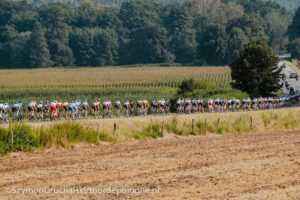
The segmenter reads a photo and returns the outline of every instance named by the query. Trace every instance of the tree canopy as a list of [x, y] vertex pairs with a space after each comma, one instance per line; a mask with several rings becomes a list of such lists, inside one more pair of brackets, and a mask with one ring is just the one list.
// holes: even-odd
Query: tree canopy
[[292, 24], [288, 27], [292, 19], [292, 14], [278, 4], [259, 0], [142, 0], [114, 1], [118, 6], [111, 5], [103, 0], [87, 0], [83, 1], [75, 0], [56, 1], [38, 0], [0, 0], [0, 68], [40, 67], [53, 66], [94, 66], [117, 65], [147, 63], [171, 63], [220, 65], [229, 64], [238, 57], [240, 47], [258, 37], [265, 38], [268, 46], [278, 53], [287, 51], [288, 35], [291, 43], [298, 38], [299, 26], [298, 28], [300, 10], [297, 11]]
[[258, 39], [246, 45], [241, 49], [239, 57], [235, 60], [231, 67], [232, 71], [233, 86], [243, 91], [248, 93], [252, 97], [265, 96], [273, 96], [281, 87], [279, 83], [281, 69], [278, 69], [277, 64], [277, 58], [275, 54], [267, 47], [263, 40]]

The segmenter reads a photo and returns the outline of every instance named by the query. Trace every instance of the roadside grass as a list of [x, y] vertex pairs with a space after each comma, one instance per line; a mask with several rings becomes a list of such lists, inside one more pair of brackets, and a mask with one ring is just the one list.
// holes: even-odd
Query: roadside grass
[[148, 138], [155, 138], [162, 137], [164, 136], [162, 131], [161, 130], [161, 125], [157, 123], [152, 124], [152, 123], [148, 125], [142, 130], [144, 131], [139, 132], [135, 132], [133, 135], [134, 138], [137, 139], [144, 140]]
[[104, 131], [96, 131], [95, 129], [87, 127], [79, 123], [66, 122], [59, 124], [55, 124], [48, 127], [43, 126], [39, 127], [33, 127], [27, 124], [11, 124], [5, 128], [0, 128], [0, 154], [5, 154], [16, 151], [21, 151], [30, 152], [37, 148], [41, 149], [53, 147], [57, 147], [70, 148], [73, 144], [80, 143], [94, 144], [99, 145], [101, 141], [109, 142], [113, 143], [117, 142], [117, 138], [108, 134]]
[[292, 69], [300, 75], [300, 68], [295, 65], [296, 64], [292, 62], [286, 61]]
[[[163, 137], [167, 134], [174, 134], [180, 136], [199, 136], [209, 134], [216, 134], [220, 135], [229, 134], [238, 134], [262, 132], [269, 131], [267, 132], [294, 130], [300, 130], [300, 109], [296, 108], [294, 109], [287, 109], [229, 113], [209, 113], [186, 115], [152, 116], [144, 117], [135, 117], [128, 119], [122, 118], [118, 119], [96, 120], [83, 120], [79, 122], [62, 122], [51, 124], [10, 124], [0, 128], [0, 154], [6, 154], [16, 151], [21, 151], [30, 152], [36, 149], [57, 148], [71, 148], [78, 143], [83, 143], [99, 145], [101, 141], [105, 142], [114, 143], [133, 140], [143, 140], [159, 138]], [[115, 135], [113, 130], [114, 124], [116, 124]]]

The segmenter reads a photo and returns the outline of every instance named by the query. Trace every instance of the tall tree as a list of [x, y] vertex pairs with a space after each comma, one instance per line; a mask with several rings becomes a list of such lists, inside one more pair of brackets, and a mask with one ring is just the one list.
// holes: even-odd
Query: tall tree
[[283, 14], [278, 11], [273, 10], [268, 13], [264, 17], [267, 24], [267, 34], [269, 37], [269, 46], [273, 49], [277, 51], [275, 52], [280, 52], [280, 50], [284, 49], [287, 40], [286, 38], [289, 21], [289, 17], [288, 16]]
[[168, 62], [173, 59], [167, 49], [167, 33], [165, 29], [162, 25], [161, 18], [160, 19], [161, 5], [155, 0], [150, 0], [146, 1], [142, 0], [131, 0], [133, 1], [124, 2], [121, 7], [119, 16], [123, 23], [125, 33], [120, 52], [121, 58], [122, 63], [151, 63]]
[[292, 23], [289, 27], [289, 30], [288, 30], [290, 41], [294, 41], [292, 40], [296, 39], [300, 37], [300, 8], [299, 6], [294, 16]]
[[255, 40], [246, 45], [241, 49], [240, 56], [232, 65], [231, 69], [232, 71], [233, 86], [243, 91], [248, 93], [251, 97], [266, 96], [273, 96], [281, 87], [279, 83], [281, 70], [277, 66], [277, 58], [275, 54], [270, 50], [262, 40]]
[[100, 12], [100, 7], [96, 5], [91, 1], [89, 0], [90, 1], [85, 1], [79, 6], [76, 9], [74, 22], [73, 22], [75, 26], [80, 28], [85, 27], [93, 27], [96, 25], [98, 16], [99, 16]]
[[149, 26], [142, 28], [137, 29], [132, 33], [132, 37], [130, 41], [127, 46], [127, 56], [128, 60], [127, 62], [131, 64], [136, 63], [158, 63], [169, 62], [173, 60], [173, 57], [167, 49], [167, 45], [166, 30], [158, 25], [149, 25]]
[[160, 12], [162, 5], [157, 2], [159, 1], [153, 0], [146, 0], [148, 1], [140, 0], [132, 0], [130, 1], [126, 1], [122, 4], [119, 15], [121, 20], [122, 20], [124, 27], [129, 31], [133, 31], [134, 29], [141, 28], [148, 25], [160, 23]]
[[52, 66], [52, 64], [48, 47], [43, 28], [40, 23], [36, 22], [33, 29], [32, 34], [31, 32], [30, 38], [28, 42], [28, 67], [47, 67]]
[[48, 25], [48, 29], [46, 33], [47, 40], [52, 62], [54, 66], [73, 66], [74, 62], [73, 52], [69, 46], [69, 35], [71, 28], [67, 23], [68, 17], [68, 10], [64, 8], [61, 4], [52, 4], [45, 8], [47, 12], [45, 13], [43, 12], [45, 16], [44, 20], [49, 23]]
[[226, 54], [226, 59], [227, 63], [231, 63], [236, 59], [239, 57], [239, 53], [241, 48], [244, 44], [248, 43], [248, 38], [244, 32], [240, 28], [234, 27], [236, 28], [231, 29], [229, 33], [228, 34], [228, 46]]
[[196, 33], [193, 27], [193, 22], [192, 17], [189, 13], [186, 6], [178, 5], [180, 4], [176, 4], [170, 6], [168, 15], [165, 22], [169, 34], [170, 42], [169, 46], [170, 46], [171, 51], [175, 56], [175, 62], [184, 63], [193, 62], [196, 50], [197, 43], [196, 42]]
[[293, 40], [289, 45], [289, 49], [291, 53], [292, 58], [298, 58], [299, 60], [300, 56], [300, 38]]
[[265, 24], [264, 23], [263, 19], [256, 15], [249, 15], [245, 14], [241, 17], [236, 19], [229, 22], [227, 26], [227, 32], [230, 32], [231, 29], [235, 27], [237, 27], [241, 29], [246, 34], [250, 41], [255, 38], [259, 37], [264, 38], [266, 38], [266, 30], [267, 28]]
[[203, 59], [209, 64], [217, 65], [226, 63], [225, 62], [225, 58], [227, 47], [227, 35], [225, 31], [225, 28], [220, 25], [214, 24], [208, 26], [203, 34], [203, 36], [198, 40], [199, 44], [199, 57]]
[[1, 54], [0, 62], [0, 66], [4, 68], [24, 68], [26, 63], [26, 56], [25, 58], [26, 52], [26, 48], [25, 48], [30, 37], [28, 33], [16, 33], [16, 35], [10, 40], [3, 43], [2, 44], [0, 50], [0, 56]]
[[15, 29], [14, 26], [10, 25], [6, 25], [2, 27], [0, 27], [0, 41], [1, 43], [8, 42], [12, 40], [16, 37], [17, 37], [18, 33]]
[[113, 65], [118, 62], [118, 40], [117, 35], [115, 31], [111, 29], [89, 28], [82, 29], [76, 29], [70, 36], [70, 46], [72, 47], [76, 60], [76, 65], [83, 66], [96, 66]]

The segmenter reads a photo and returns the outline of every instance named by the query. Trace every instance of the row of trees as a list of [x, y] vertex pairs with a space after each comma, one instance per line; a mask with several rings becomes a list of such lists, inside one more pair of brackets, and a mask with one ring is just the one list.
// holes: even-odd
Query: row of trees
[[[298, 0], [271, 0], [275, 2], [276, 2], [286, 8], [292, 10], [296, 10], [299, 5], [300, 1]], [[37, 3], [46, 3], [51, 1], [52, 2], [62, 2], [69, 3], [75, 5], [79, 5], [85, 0], [31, 0], [32, 2]], [[107, 5], [109, 6], [114, 5], [118, 6], [122, 4], [122, 3], [127, 0], [91, 0], [95, 3], [103, 5]], [[184, 3], [189, 0], [158, 0], [162, 3], [165, 4], [180, 3]], [[270, 0], [264, 0], [266, 2]]]
[[86, 1], [78, 6], [60, 3], [36, 4], [23, 0], [19, 1], [4, 0], [0, 2], [0, 67], [5, 68], [29, 67], [66, 66], [97, 66], [148, 63], [177, 63], [222, 65], [231, 63], [239, 54], [240, 47], [257, 37], [264, 38], [272, 49], [278, 52], [284, 51], [288, 43], [287, 32], [291, 16], [285, 9], [274, 3], [266, 3], [261, 0], [190, 0], [183, 4], [163, 4], [155, 0], [132, 0], [123, 2], [120, 7], [110, 7], [94, 4], [90, 1]]

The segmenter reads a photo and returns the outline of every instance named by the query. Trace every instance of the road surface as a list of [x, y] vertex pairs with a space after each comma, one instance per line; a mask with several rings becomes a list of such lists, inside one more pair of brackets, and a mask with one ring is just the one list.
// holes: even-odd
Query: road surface
[[[290, 84], [295, 90], [296, 91], [300, 91], [300, 81], [298, 81], [295, 79], [290, 79], [289, 76], [290, 78], [290, 73], [298, 73], [292, 69], [293, 68], [289, 66], [292, 65], [288, 62], [283, 61], [279, 62], [278, 67], [282, 66], [285, 63], [286, 64], [286, 68], [284, 68], [282, 74], [283, 72], [286, 76], [287, 80]], [[289, 93], [289, 89], [288, 91], [284, 85], [283, 90], [283, 91], [287, 96]]]

